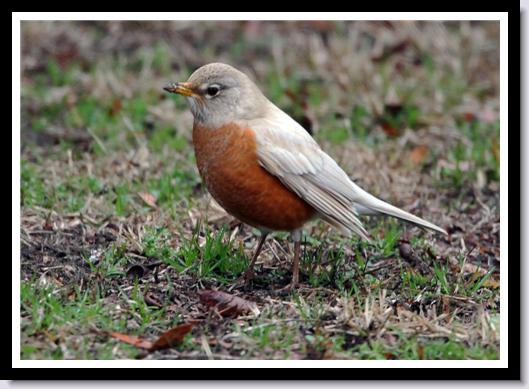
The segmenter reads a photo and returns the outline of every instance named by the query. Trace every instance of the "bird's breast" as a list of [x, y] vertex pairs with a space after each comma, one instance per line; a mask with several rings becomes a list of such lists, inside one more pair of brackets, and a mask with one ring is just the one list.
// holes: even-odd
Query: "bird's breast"
[[313, 208], [293, 192], [283, 185], [279, 179], [266, 171], [259, 163], [257, 155], [257, 145], [255, 139], [255, 134], [251, 129], [242, 127], [235, 124], [228, 124], [216, 129], [205, 128], [195, 123], [193, 130], [193, 140], [198, 168], [201, 176], [211, 194], [224, 209], [245, 223], [261, 228], [290, 231], [300, 227], [313, 216], [314, 212]]

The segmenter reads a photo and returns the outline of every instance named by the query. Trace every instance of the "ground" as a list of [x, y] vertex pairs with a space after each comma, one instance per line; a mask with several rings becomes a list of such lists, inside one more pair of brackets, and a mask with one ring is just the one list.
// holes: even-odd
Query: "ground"
[[[500, 357], [499, 152], [499, 22], [186, 22], [23, 22], [21, 62], [21, 158], [20, 167], [21, 359], [496, 359]], [[448, 237], [387, 218], [363, 218], [374, 242], [362, 242], [358, 237], [346, 238], [321, 221], [308, 224], [303, 234], [300, 289], [290, 292], [279, 291], [289, 282], [293, 247], [285, 232], [270, 236], [257, 263], [255, 280], [246, 286], [236, 283], [249, 261], [260, 233], [225, 214], [209, 197], [195, 167], [191, 135], [192, 118], [183, 98], [162, 91], [167, 82], [186, 80], [195, 68], [213, 61], [231, 63], [251, 76], [271, 100], [299, 121], [360, 186], [383, 199], [446, 228]], [[175, 346], [149, 352], [111, 337], [112, 331], [154, 340], [166, 330], [184, 323], [193, 323], [192, 330]], [[254, 304], [255, 309], [224, 316], [199, 298], [205, 289], [223, 291]]]

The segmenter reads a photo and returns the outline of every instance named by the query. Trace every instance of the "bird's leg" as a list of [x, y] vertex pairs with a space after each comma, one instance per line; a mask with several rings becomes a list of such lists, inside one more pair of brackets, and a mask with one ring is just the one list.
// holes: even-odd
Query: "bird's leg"
[[263, 246], [268, 234], [268, 232], [262, 232], [257, 248], [248, 267], [246, 271], [244, 272], [243, 277], [246, 282], [250, 281], [253, 278], [254, 274], [254, 266], [257, 259]]
[[292, 279], [291, 286], [294, 288], [298, 286], [299, 282], [299, 265], [301, 246], [301, 240], [299, 239], [294, 241], [294, 255], [292, 269]]
[[299, 266], [301, 246], [301, 230], [296, 230], [291, 233], [292, 240], [294, 241], [294, 254], [292, 268], [292, 280], [290, 286], [291, 289], [297, 287], [299, 283]]
[[292, 240], [294, 241], [294, 255], [292, 265], [292, 278], [291, 283], [277, 291], [282, 292], [289, 291], [298, 287], [299, 285], [299, 267], [301, 248], [301, 230], [296, 230], [291, 233]]

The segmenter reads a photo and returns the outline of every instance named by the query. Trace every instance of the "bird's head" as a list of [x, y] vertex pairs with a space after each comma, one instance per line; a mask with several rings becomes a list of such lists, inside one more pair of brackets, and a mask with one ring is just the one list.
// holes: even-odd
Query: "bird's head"
[[195, 121], [204, 126], [211, 127], [217, 127], [232, 122], [255, 119], [262, 115], [269, 102], [256, 85], [243, 73], [229, 65], [221, 63], [211, 63], [201, 67], [194, 72], [186, 82], [173, 83], [163, 88], [168, 92], [180, 94], [186, 97]]

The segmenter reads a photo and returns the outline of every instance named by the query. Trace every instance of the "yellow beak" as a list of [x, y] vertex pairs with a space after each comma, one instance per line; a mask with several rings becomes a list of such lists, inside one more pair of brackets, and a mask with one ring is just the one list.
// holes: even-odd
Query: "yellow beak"
[[171, 93], [180, 94], [186, 96], [191, 96], [195, 95], [192, 88], [193, 86], [191, 83], [187, 82], [180, 82], [178, 83], [173, 83], [163, 88], [165, 90]]

